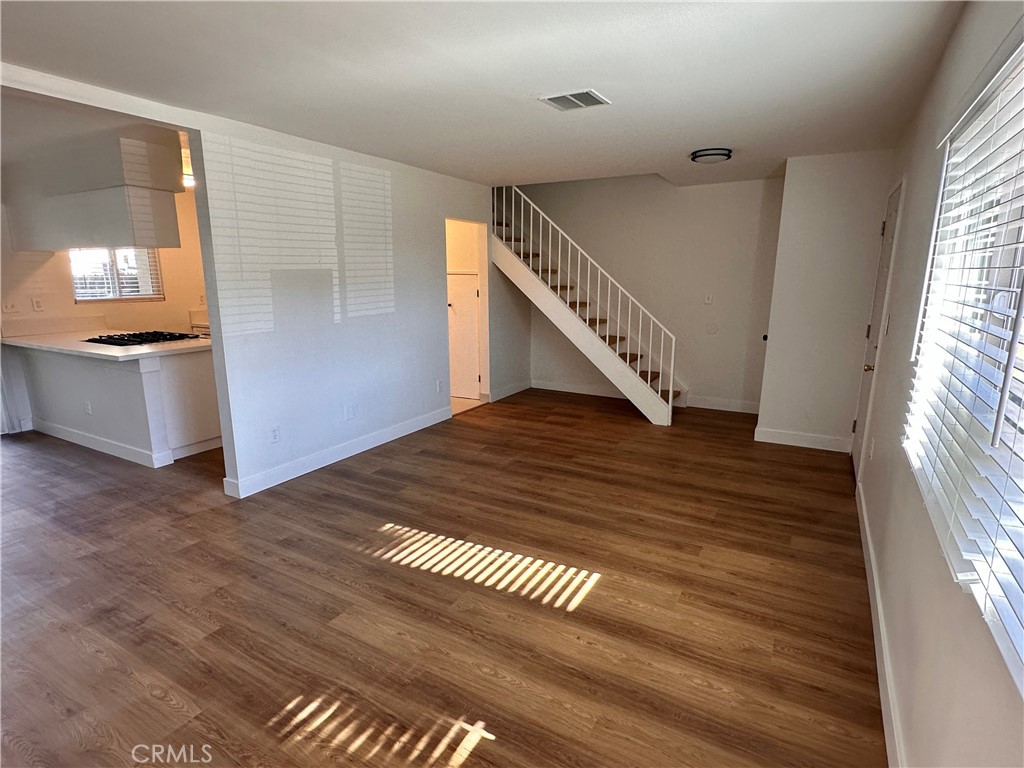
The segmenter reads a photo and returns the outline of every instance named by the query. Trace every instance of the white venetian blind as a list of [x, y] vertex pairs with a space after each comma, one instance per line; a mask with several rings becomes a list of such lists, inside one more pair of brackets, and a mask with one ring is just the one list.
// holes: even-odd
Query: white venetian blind
[[949, 140], [920, 330], [916, 370], [904, 442], [953, 576], [975, 596], [1019, 687], [1024, 692], [1024, 403], [1024, 344], [1022, 340], [1022, 284], [1024, 280], [1024, 152], [1024, 50], [1020, 48]]

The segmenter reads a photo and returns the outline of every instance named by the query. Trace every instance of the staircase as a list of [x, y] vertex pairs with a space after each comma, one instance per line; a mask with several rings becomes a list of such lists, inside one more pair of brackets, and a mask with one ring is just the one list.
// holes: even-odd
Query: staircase
[[682, 397], [674, 377], [676, 338], [515, 186], [493, 189], [492, 261], [599, 370], [655, 425], [671, 425], [673, 403]]

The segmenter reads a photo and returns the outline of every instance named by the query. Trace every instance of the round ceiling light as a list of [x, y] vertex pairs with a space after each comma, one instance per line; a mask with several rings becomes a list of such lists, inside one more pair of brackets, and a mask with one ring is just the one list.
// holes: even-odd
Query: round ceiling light
[[732, 157], [732, 150], [728, 148], [705, 148], [691, 152], [691, 161], [704, 164], [712, 164], [727, 161]]

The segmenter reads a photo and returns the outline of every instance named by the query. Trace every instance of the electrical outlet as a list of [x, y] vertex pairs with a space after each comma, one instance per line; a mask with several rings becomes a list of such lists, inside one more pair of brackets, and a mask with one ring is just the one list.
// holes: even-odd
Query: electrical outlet
[[42, 299], [38, 297], [32, 297], [31, 302], [33, 311], [39, 312], [44, 311], [44, 305]]
[[278, 425], [270, 426], [269, 437], [270, 443], [278, 443], [280, 440], [280, 428]]
[[84, 411], [86, 415], [92, 415], [93, 413], [91, 402], [92, 401], [86, 400], [84, 404]]
[[707, 305], [712, 305], [713, 303], [713, 294], [708, 293], [710, 294], [705, 294], [704, 299], [704, 304]]
[[14, 302], [4, 302], [2, 306], [2, 313], [15, 313], [18, 311], [17, 306]]
[[205, 294], [201, 294], [199, 297], [199, 302], [200, 306], [205, 306], [206, 304], [206, 298]]
[[345, 420], [353, 420], [355, 417], [355, 410], [354, 406], [350, 405], [346, 405], [344, 408], [344, 416]]

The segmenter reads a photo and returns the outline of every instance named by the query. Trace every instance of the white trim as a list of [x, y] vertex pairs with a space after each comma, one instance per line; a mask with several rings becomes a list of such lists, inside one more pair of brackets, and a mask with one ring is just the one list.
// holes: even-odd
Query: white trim
[[517, 393], [531, 388], [531, 382], [526, 381], [524, 382], [519, 382], [503, 387], [493, 388], [489, 395], [489, 402], [494, 402], [502, 399]]
[[222, 447], [222, 438], [218, 437], [205, 440], [171, 449], [172, 458], [177, 459]]
[[533, 388], [560, 392], [626, 399], [628, 399], [612, 385], [569, 384], [561, 382], [534, 379], [531, 384]]
[[855, 493], [866, 572], [868, 576], [869, 598], [872, 621], [882, 717], [889, 765], [894, 768], [907, 765], [905, 746], [896, 692], [881, 595], [881, 589], [875, 561], [874, 549], [864, 501], [862, 484], [857, 483]]
[[224, 490], [230, 497], [243, 498], [383, 444], [451, 418], [450, 404], [445, 407], [378, 431], [317, 452], [242, 479], [224, 478]]
[[725, 411], [757, 414], [759, 411], [759, 401], [709, 397], [690, 394], [687, 399], [687, 406], [697, 408], [702, 408]]
[[[886, 210], [890, 199], [899, 189], [900, 197], [896, 213], [896, 223], [893, 230], [893, 238], [882, 308], [880, 315], [880, 325], [875, 357], [875, 365], [881, 360], [888, 333], [888, 319], [891, 314], [891, 295], [900, 233], [904, 215], [904, 208], [907, 195], [906, 182], [905, 172], [886, 197]], [[865, 458], [870, 446], [870, 430], [872, 426], [872, 407], [875, 398], [877, 375], [873, 375], [870, 379], [868, 396], [863, 417], [858, 412], [857, 419], [863, 421], [860, 455], [856, 457], [855, 468], [859, 470], [864, 464]], [[884, 234], [879, 255], [881, 260], [881, 249], [884, 245]], [[853, 442], [851, 439], [851, 457]]]
[[164, 451], [156, 453], [88, 433], [52, 423], [39, 419], [33, 419], [30, 425], [33, 429], [42, 433], [152, 468], [160, 467], [173, 463], [173, 457], [171, 451]]
[[772, 429], [757, 426], [754, 437], [755, 441], [818, 449], [844, 453], [850, 453], [852, 446], [852, 434], [848, 437], [841, 437]]

